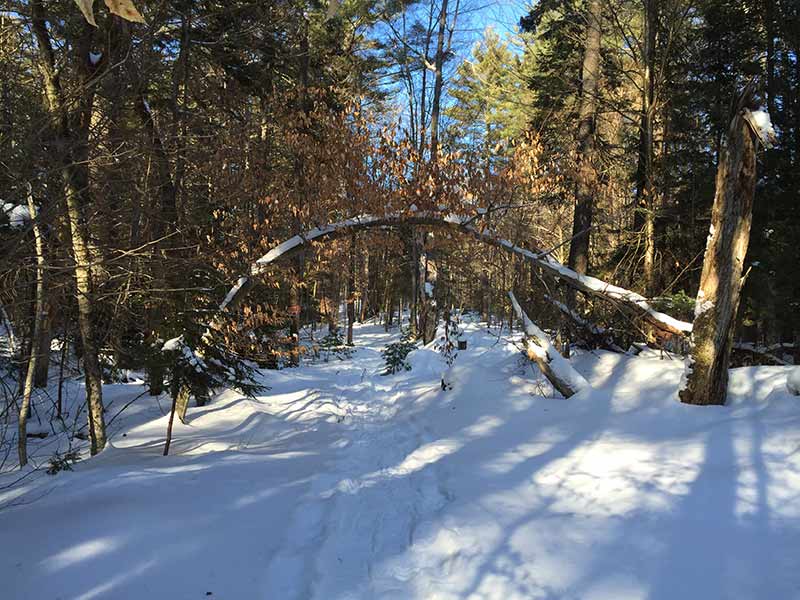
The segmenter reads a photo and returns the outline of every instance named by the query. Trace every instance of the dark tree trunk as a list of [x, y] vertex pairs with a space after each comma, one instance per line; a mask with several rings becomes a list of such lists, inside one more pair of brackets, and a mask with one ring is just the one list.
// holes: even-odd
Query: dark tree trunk
[[644, 0], [644, 28], [642, 78], [642, 99], [636, 187], [636, 209], [633, 228], [644, 237], [644, 251], [643, 270], [645, 294], [652, 297], [655, 293], [654, 274], [655, 244], [655, 188], [653, 180], [654, 133], [653, 133], [655, 109], [654, 102], [654, 77], [657, 16], [656, 0]]
[[579, 274], [586, 274], [589, 264], [589, 246], [592, 221], [594, 200], [597, 184], [597, 177], [594, 162], [595, 145], [594, 140], [600, 68], [601, 30], [601, 0], [590, 0], [587, 6], [585, 47], [582, 71], [582, 84], [577, 141], [578, 145], [578, 160], [576, 178], [576, 198], [572, 237], [567, 265]]
[[439, 17], [437, 40], [437, 46], [435, 58], [435, 74], [433, 96], [431, 110], [431, 125], [430, 154], [431, 162], [436, 162], [438, 158], [439, 142], [439, 128], [442, 88], [443, 88], [443, 67], [445, 48], [445, 38], [447, 22], [448, 4], [448, 0], [442, 0], [441, 11]]
[[41, 333], [39, 339], [38, 357], [34, 374], [34, 388], [46, 388], [48, 381], [51, 355], [52, 329], [53, 322], [52, 307], [47, 299], [45, 299], [43, 311], [44, 310]]

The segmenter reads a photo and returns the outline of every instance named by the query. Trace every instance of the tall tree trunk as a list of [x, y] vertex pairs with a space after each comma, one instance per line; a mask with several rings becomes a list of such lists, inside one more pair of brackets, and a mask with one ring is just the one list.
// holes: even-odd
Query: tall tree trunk
[[41, 351], [41, 340], [44, 317], [45, 295], [45, 265], [43, 240], [37, 217], [36, 209], [29, 185], [28, 192], [28, 208], [31, 218], [34, 237], [36, 258], [36, 292], [33, 335], [30, 346], [30, 352], [18, 422], [18, 450], [20, 467], [27, 465], [27, 422], [39, 352]]
[[[421, 73], [420, 96], [419, 121], [419, 152], [420, 160], [423, 156], [426, 143], [427, 129], [427, 85], [428, 70], [426, 64]], [[433, 29], [434, 2], [431, 2], [428, 18], [428, 23], [425, 36], [425, 41], [423, 47], [423, 58], [427, 61], [429, 53]]]
[[[93, 323], [91, 255], [83, 213], [88, 183], [84, 167], [85, 161], [87, 132], [75, 134], [69, 123], [69, 117], [58, 73], [55, 66], [55, 57], [46, 23], [46, 19], [41, 0], [31, 0], [32, 26], [39, 48], [37, 64], [42, 76], [53, 133], [57, 139], [56, 146], [62, 148], [62, 176], [75, 268], [79, 329], [82, 343], [91, 451], [94, 455], [105, 447], [106, 437], [102, 398], [102, 379]], [[88, 131], [90, 104], [87, 97], [91, 94], [91, 82], [89, 77], [83, 77], [78, 125]], [[89, 55], [84, 53], [83, 60]]]
[[[299, 338], [302, 308], [301, 285], [305, 270], [305, 253], [300, 253], [294, 261], [294, 272], [289, 293], [290, 315], [289, 335], [292, 341], [292, 349], [289, 362], [294, 366], [299, 365], [300, 349]], [[304, 14], [301, 18], [300, 44], [298, 56], [299, 84], [299, 108], [308, 118], [312, 108], [312, 102], [309, 96], [310, 66], [309, 23]], [[298, 195], [298, 208], [295, 219], [296, 227], [302, 223], [303, 216], [308, 207], [308, 191], [305, 156], [299, 153], [294, 158], [294, 172]], [[338, 314], [338, 303], [336, 309]]]
[[794, 96], [794, 140], [795, 148], [794, 161], [795, 169], [800, 169], [800, 26], [796, 30], [796, 34], [794, 48], [795, 83]]
[[572, 236], [568, 261], [568, 267], [580, 274], [586, 274], [589, 264], [589, 246], [595, 194], [597, 186], [597, 177], [594, 163], [595, 145], [594, 138], [596, 122], [597, 100], [600, 72], [601, 28], [601, 0], [590, 0], [587, 7], [585, 45], [582, 72], [582, 87], [580, 100], [578, 134], [578, 160], [576, 178], [576, 198]]
[[729, 357], [742, 284], [742, 274], [749, 241], [756, 176], [756, 157], [757, 137], [747, 120], [755, 88], [752, 82], [737, 100], [734, 115], [729, 126], [716, 177], [716, 190], [700, 285], [697, 297], [692, 339], [691, 363], [687, 368], [686, 386], [679, 392], [681, 402], [698, 405], [724, 404], [726, 398]]
[[[146, 136], [146, 144], [155, 166], [155, 176], [159, 202], [159, 209], [153, 233], [153, 239], [159, 239], [164, 236], [167, 229], [176, 226], [177, 222], [176, 194], [169, 163], [164, 143], [155, 123], [153, 115], [143, 92], [140, 92], [135, 101], [135, 106]], [[174, 275], [172, 271], [168, 270], [167, 276]]]
[[355, 320], [355, 299], [356, 293], [355, 284], [356, 280], [355, 276], [356, 264], [356, 240], [355, 235], [351, 236], [350, 251], [350, 261], [348, 277], [347, 294], [347, 345], [353, 345], [353, 328]]
[[172, 76], [172, 118], [170, 136], [176, 150], [173, 184], [174, 201], [177, 221], [181, 221], [179, 211], [186, 161], [187, 133], [185, 113], [187, 102], [187, 88], [189, 75], [190, 36], [192, 19], [191, 12], [192, 3], [187, 3], [185, 12], [181, 16], [181, 41], [180, 52]]
[[430, 152], [431, 162], [435, 163], [438, 159], [439, 139], [439, 128], [442, 88], [443, 88], [443, 67], [445, 48], [445, 40], [447, 24], [448, 0], [442, 0], [441, 11], [440, 10], [437, 39], [437, 48], [435, 58], [435, 74], [433, 96], [431, 110], [431, 125]]
[[774, 5], [775, 0], [764, 0], [764, 13], [766, 44], [766, 78], [767, 106], [770, 114], [774, 119], [778, 113], [776, 109], [775, 70], [775, 28]]
[[636, 189], [636, 209], [633, 228], [644, 236], [644, 254], [643, 269], [645, 294], [652, 297], [655, 293], [654, 274], [655, 244], [655, 188], [653, 180], [654, 133], [653, 133], [655, 109], [654, 102], [654, 76], [657, 17], [656, 0], [644, 0], [644, 28], [642, 78], [642, 99]]
[[53, 319], [51, 303], [45, 299], [43, 310], [43, 317], [41, 334], [38, 338], [38, 354], [34, 376], [34, 388], [46, 388], [48, 381], [51, 355], [50, 351], [52, 339], [52, 331]]

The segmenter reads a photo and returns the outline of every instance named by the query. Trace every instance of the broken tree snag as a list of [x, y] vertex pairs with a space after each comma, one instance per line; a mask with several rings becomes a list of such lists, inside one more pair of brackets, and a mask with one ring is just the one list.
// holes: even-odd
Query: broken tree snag
[[684, 388], [678, 394], [683, 403], [698, 405], [721, 405], [725, 403], [733, 332], [742, 284], [742, 274], [749, 241], [756, 176], [756, 151], [759, 138], [769, 144], [771, 132], [768, 115], [759, 111], [753, 114], [755, 83], [751, 81], [736, 101], [734, 113], [728, 129], [716, 177], [716, 189], [699, 290], [697, 295], [693, 328], [691, 357], [688, 362]]
[[515, 313], [522, 322], [526, 340], [526, 349], [529, 358], [534, 361], [551, 384], [567, 399], [581, 390], [590, 387], [588, 383], [552, 345], [548, 337], [538, 326], [534, 324], [522, 309], [513, 293], [509, 290], [508, 295]]

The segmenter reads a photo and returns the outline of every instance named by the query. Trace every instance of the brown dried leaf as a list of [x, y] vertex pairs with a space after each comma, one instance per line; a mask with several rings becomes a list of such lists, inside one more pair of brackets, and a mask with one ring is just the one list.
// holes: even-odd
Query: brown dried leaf
[[[144, 19], [131, 0], [103, 0], [110, 11], [110, 12], [119, 16], [126, 20], [134, 22], [145, 23]], [[85, 2], [89, 0], [81, 0]]]
[[94, 17], [93, 10], [93, 0], [75, 0], [75, 2], [81, 11], [86, 20], [92, 25], [96, 27], [97, 25]]

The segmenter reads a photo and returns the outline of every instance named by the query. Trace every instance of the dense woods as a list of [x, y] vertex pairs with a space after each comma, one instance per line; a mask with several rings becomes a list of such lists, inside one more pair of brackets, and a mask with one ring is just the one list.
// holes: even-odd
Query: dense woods
[[[487, 320], [513, 320], [506, 293], [513, 289], [535, 323], [550, 330], [565, 357], [571, 344], [622, 349], [637, 341], [685, 354], [694, 352], [681, 326], [662, 327], [648, 315], [660, 311], [683, 323], [704, 314], [727, 368], [732, 343], [749, 343], [753, 352], [733, 355], [733, 361], [789, 361], [800, 326], [796, 317], [800, 167], [800, 6], [785, 0], [541, 0], [519, 16], [518, 31], [503, 36], [490, 26], [473, 38], [475, 8], [457, 0], [304, 2], [186, 1], [93, 2], [60, 0], [10, 0], [0, 15], [2, 118], [0, 125], [0, 308], [8, 351], [0, 367], [19, 384], [4, 389], [3, 422], [19, 417], [20, 461], [24, 463], [25, 420], [33, 394], [41, 409], [60, 416], [60, 402], [35, 395], [74, 352], [86, 383], [89, 440], [93, 454], [106, 445], [103, 385], [132, 369], [145, 371], [150, 394], [169, 393], [181, 416], [192, 399], [201, 405], [213, 390], [231, 384], [254, 391], [253, 368], [288, 368], [302, 361], [301, 336], [313, 336], [321, 323], [353, 345], [353, 323], [375, 317], [391, 328], [407, 308], [413, 335], [428, 343], [446, 309], [474, 309]], [[736, 280], [725, 319], [695, 305], [710, 228], [751, 216], [752, 230], [730, 276]], [[301, 232], [365, 215], [395, 219], [384, 227], [352, 228], [253, 271], [250, 266], [277, 244]], [[750, 151], [749, 184], [727, 194], [749, 203], [746, 215], [711, 212], [726, 176], [737, 178], [742, 158], [731, 150], [733, 119]], [[612, 296], [479, 238], [484, 233], [642, 296]], [[745, 117], [762, 106], [775, 128], [775, 139], [760, 139]], [[456, 215], [480, 235], [432, 226], [420, 217]], [[724, 392], [705, 393], [690, 384], [696, 403], [724, 402]], [[745, 107], [738, 99], [749, 81], [754, 91]]]

